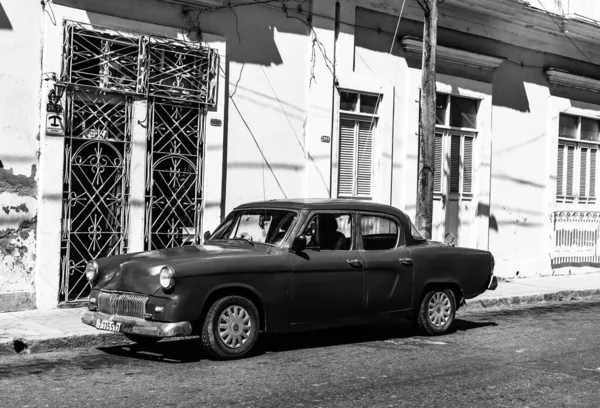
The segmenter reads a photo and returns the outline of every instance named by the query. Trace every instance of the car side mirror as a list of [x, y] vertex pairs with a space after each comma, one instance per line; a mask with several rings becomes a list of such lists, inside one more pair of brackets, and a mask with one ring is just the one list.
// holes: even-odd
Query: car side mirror
[[292, 245], [291, 250], [294, 252], [299, 253], [305, 250], [305, 249], [307, 245], [307, 237], [304, 235], [300, 235], [295, 238], [295, 239]]
[[455, 243], [455, 238], [453, 234], [451, 233], [447, 233], [444, 238], [446, 244], [450, 246], [455, 246], [454, 241]]
[[203, 235], [204, 241], [208, 240], [210, 237], [211, 236], [211, 232], [210, 231], [206, 231]]

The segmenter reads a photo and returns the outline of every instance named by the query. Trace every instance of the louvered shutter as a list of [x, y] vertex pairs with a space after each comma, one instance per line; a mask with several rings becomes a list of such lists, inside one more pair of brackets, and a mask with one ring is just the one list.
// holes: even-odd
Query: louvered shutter
[[461, 136], [451, 136], [450, 157], [450, 193], [459, 193], [460, 181], [460, 160], [461, 156], [460, 151], [460, 142]]
[[564, 185], [563, 181], [564, 173], [564, 157], [565, 145], [559, 144], [558, 148], [557, 163], [557, 188], [556, 192], [557, 196], [563, 196], [563, 189]]
[[574, 180], [573, 176], [574, 172], [574, 158], [575, 146], [567, 146], [567, 154], [566, 183], [566, 196], [574, 196]]
[[341, 197], [352, 197], [353, 195], [355, 182], [355, 139], [355, 132], [356, 122], [348, 119], [340, 119], [340, 138], [339, 161], [338, 195]]
[[463, 188], [462, 193], [472, 193], [472, 178], [473, 156], [473, 147], [474, 137], [465, 137], [464, 140], [463, 166]]
[[373, 123], [360, 121], [358, 125], [358, 154], [356, 191], [356, 195], [360, 197], [371, 197], [372, 179], [372, 167], [373, 127]]
[[587, 168], [588, 148], [581, 148], [580, 151], [580, 188], [579, 193], [580, 197], [586, 197], [587, 172]]
[[597, 149], [591, 149], [590, 152], [591, 152], [590, 157], [590, 180], [589, 197], [591, 198], [595, 198], [596, 182], [596, 167], [597, 153]]
[[442, 134], [435, 134], [434, 159], [434, 193], [441, 193], [442, 189], [442, 184], [443, 162], [443, 152], [442, 150], [443, 138]]

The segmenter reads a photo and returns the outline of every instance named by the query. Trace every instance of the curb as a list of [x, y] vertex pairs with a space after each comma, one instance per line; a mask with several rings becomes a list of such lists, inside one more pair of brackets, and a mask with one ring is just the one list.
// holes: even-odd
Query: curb
[[0, 343], [0, 356], [13, 355], [17, 354], [24, 355], [66, 350], [71, 349], [77, 349], [107, 347], [130, 343], [130, 341], [121, 335], [114, 333], [104, 333], [100, 332], [97, 334], [78, 334], [52, 338], [29, 338], [23, 337], [15, 338], [9, 341], [4, 341]]
[[591, 289], [589, 290], [568, 290], [556, 292], [540, 294], [513, 296], [507, 296], [490, 298], [474, 299], [467, 301], [467, 306], [464, 310], [480, 310], [505, 308], [522, 305], [542, 304], [548, 302], [560, 302], [581, 300], [588, 299], [600, 298], [600, 289]]
[[[120, 334], [100, 331], [96, 334], [76, 334], [52, 338], [35, 338], [19, 337], [0, 342], [0, 356], [17, 355], [24, 355], [67, 350], [108, 347], [120, 345], [133, 344], [132, 342]], [[475, 311], [484, 312], [489, 310], [491, 312], [516, 306], [537, 305], [543, 305], [547, 303], [565, 302], [590, 299], [600, 299], [600, 289], [593, 289], [589, 290], [568, 290], [550, 293], [513, 296], [503, 296], [491, 298], [472, 299], [468, 301], [466, 307], [460, 311]]]

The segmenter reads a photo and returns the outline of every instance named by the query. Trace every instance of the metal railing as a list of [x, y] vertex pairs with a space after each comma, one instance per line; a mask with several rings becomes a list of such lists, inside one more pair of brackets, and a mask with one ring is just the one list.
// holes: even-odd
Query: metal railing
[[555, 211], [553, 214], [553, 238], [552, 267], [557, 268], [569, 266], [600, 266], [600, 250], [599, 246], [600, 236], [600, 212], [592, 211]]

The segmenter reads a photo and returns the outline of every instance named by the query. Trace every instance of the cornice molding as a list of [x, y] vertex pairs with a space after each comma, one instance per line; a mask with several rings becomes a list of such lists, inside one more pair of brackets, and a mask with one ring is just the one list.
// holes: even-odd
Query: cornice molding
[[181, 5], [193, 8], [204, 7], [220, 7], [224, 5], [224, 0], [162, 0], [162, 1]]
[[600, 92], [600, 80], [577, 75], [561, 70], [553, 68], [548, 68], [545, 72], [546, 77], [551, 84], [577, 88], [589, 91]]
[[[438, 45], [436, 48], [436, 55], [438, 60], [449, 62], [481, 69], [493, 70], [499, 66], [505, 59], [488, 55], [476, 53], [459, 49]], [[422, 56], [423, 43], [422, 40], [414, 37], [406, 36], [402, 38], [401, 42], [404, 49], [407, 53]]]

